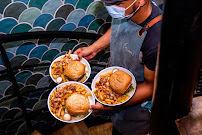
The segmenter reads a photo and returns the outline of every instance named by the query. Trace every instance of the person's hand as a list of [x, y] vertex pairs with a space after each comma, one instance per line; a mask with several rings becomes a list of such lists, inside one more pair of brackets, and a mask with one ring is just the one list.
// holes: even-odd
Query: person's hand
[[98, 52], [94, 51], [95, 49], [90, 46], [88, 47], [83, 47], [76, 50], [73, 54], [77, 54], [80, 60], [82, 57], [85, 58], [87, 60], [89, 60], [93, 58], [97, 53]]
[[105, 106], [98, 102], [96, 102], [95, 105], [91, 105], [90, 108], [91, 109], [93, 109], [93, 113], [95, 113], [105, 110], [110, 110], [114, 108], [112, 107]]

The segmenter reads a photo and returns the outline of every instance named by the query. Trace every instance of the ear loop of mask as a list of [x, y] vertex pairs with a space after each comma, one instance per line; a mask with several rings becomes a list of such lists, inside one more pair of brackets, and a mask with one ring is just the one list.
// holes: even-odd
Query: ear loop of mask
[[[131, 17], [139, 10], [140, 6], [138, 6], [138, 7], [133, 13], [129, 15], [125, 15], [125, 18], [128, 19]], [[135, 0], [130, 6], [125, 9], [125, 11], [131, 7], [137, 0]]]
[[128, 6], [125, 10], [126, 10], [132, 6], [137, 0], [135, 0], [135, 2], [134, 0], [132, 4], [131, 2], [131, 5]]

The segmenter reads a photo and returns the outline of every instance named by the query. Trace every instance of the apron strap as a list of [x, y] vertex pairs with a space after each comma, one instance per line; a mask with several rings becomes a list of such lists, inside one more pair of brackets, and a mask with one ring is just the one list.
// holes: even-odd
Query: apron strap
[[156, 17], [149, 22], [145, 25], [144, 26], [143, 28], [138, 31], [138, 34], [141, 38], [142, 34], [143, 33], [146, 31], [155, 24], [160, 21], [161, 21], [162, 17], [162, 15], [160, 15]]

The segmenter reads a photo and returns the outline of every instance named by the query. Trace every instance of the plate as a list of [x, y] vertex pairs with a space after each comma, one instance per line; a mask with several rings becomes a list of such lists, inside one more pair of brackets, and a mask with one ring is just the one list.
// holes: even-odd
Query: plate
[[91, 93], [91, 96], [88, 96], [88, 97], [90, 104], [90, 105], [94, 105], [95, 103], [95, 99], [92, 92], [87, 85], [84, 84], [79, 82], [71, 81], [67, 81], [69, 82], [65, 82], [58, 85], [54, 88], [53, 88], [48, 97], [47, 103], [49, 111], [57, 120], [67, 123], [73, 123], [81, 121], [85, 119], [91, 114], [93, 110], [91, 109], [89, 109], [88, 113], [85, 117], [81, 118], [76, 118], [69, 121], [62, 120], [55, 116], [53, 112], [51, 111], [49, 102], [50, 100], [50, 94], [51, 96], [53, 92], [60, 87], [62, 87], [66, 85], [74, 84], [78, 84], [86, 89], [88, 91], [85, 93]]
[[[111, 66], [113, 67], [109, 67], [102, 70], [95, 76], [92, 82], [91, 87], [92, 90], [94, 95], [95, 99], [102, 104], [108, 106], [116, 106], [121, 105], [125, 103], [131, 99], [135, 93], [136, 89], [136, 80], [134, 76], [130, 71], [125, 68], [117, 66]], [[95, 87], [96, 81], [97, 83], [100, 79], [100, 75], [107, 73], [115, 69], [118, 69], [123, 71], [129, 74], [132, 78], [132, 84], [134, 89], [126, 94], [130, 97], [126, 100], [127, 101], [117, 104], [109, 104], [103, 103], [100, 101], [99, 101], [94, 92], [95, 91]]]
[[[83, 58], [79, 61], [82, 63], [86, 65], [85, 70], [86, 72], [87, 70], [86, 75], [87, 77], [85, 81], [81, 82], [84, 83], [88, 80], [88, 79], [90, 76], [91, 72], [91, 68], [89, 62], [84, 58]], [[61, 58], [65, 56], [66, 55], [62, 55], [58, 57], [57, 57], [51, 64], [49, 68], [49, 73], [51, 78], [54, 82], [58, 84], [55, 78], [52, 77], [51, 70], [51, 66], [52, 66], [54, 62], [61, 60]], [[78, 59], [78, 55], [74, 54], [70, 54], [70, 58], [71, 56], [74, 60], [77, 59]]]

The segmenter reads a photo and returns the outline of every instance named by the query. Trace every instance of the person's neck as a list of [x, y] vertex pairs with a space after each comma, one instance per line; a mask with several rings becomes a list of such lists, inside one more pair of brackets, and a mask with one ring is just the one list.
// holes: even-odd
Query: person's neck
[[134, 23], [139, 24], [146, 20], [150, 15], [152, 11], [152, 7], [151, 4], [147, 4], [142, 7], [140, 7], [140, 9], [134, 14], [135, 15], [131, 17], [131, 19]]

